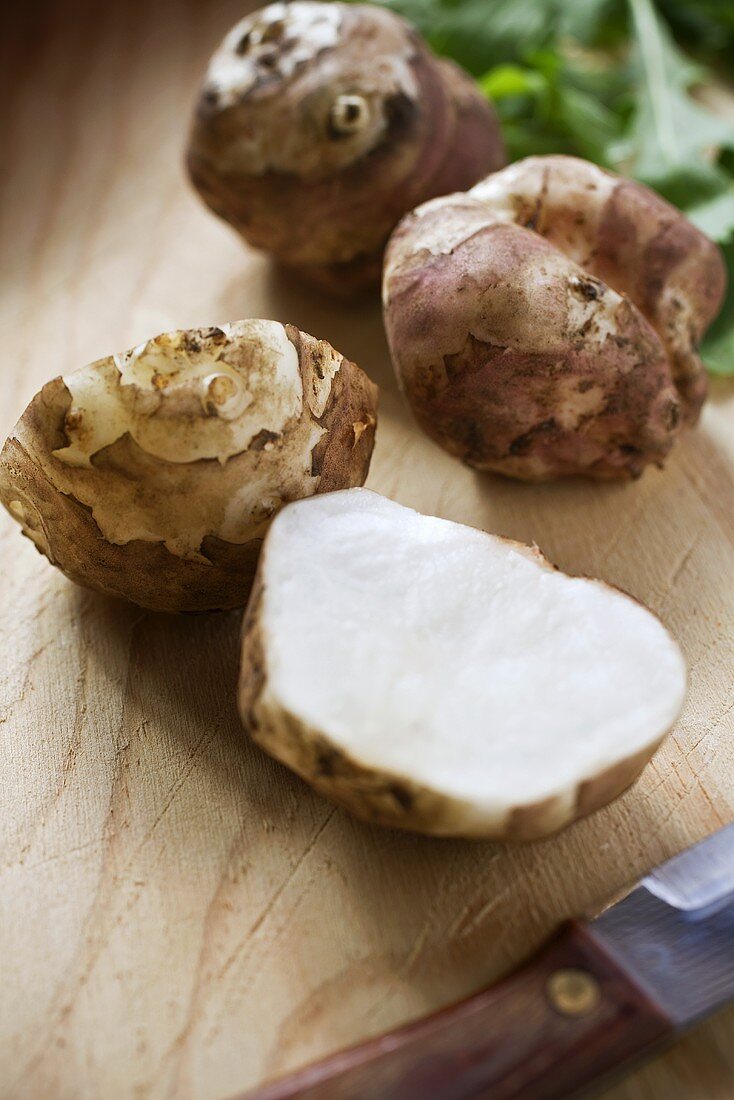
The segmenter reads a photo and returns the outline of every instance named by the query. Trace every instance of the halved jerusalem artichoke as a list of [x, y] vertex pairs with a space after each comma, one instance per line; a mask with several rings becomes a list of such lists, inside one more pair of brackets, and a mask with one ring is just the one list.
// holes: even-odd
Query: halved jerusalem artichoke
[[75, 582], [156, 610], [193, 611], [243, 606], [249, 594], [262, 539], [271, 518], [286, 501], [364, 483], [374, 441], [377, 390], [360, 369], [328, 345], [291, 326], [265, 320], [244, 320], [223, 326], [165, 333], [121, 355], [110, 356], [48, 383], [31, 401], [0, 454], [0, 499], [42, 553]]
[[355, 489], [288, 505], [270, 527], [246, 616], [239, 700], [243, 721], [256, 742], [326, 795], [364, 819], [432, 834], [519, 839], [545, 836], [611, 800], [632, 782], [680, 713], [686, 686], [685, 664], [677, 646], [660, 622], [630, 597], [602, 583], [561, 574], [535, 549], [408, 509], [371, 492]]

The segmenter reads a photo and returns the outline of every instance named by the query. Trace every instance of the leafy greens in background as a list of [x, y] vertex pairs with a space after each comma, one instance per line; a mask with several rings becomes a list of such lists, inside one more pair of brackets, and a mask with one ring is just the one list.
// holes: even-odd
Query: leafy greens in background
[[710, 108], [734, 59], [734, 3], [729, 0], [520, 0], [380, 0], [415, 23], [437, 52], [453, 58], [474, 75], [498, 110], [511, 160], [534, 153], [561, 152], [575, 154], [642, 180], [675, 204], [722, 247], [728, 265], [730, 292], [721, 314], [701, 350], [712, 373], [734, 375], [734, 108], [729, 106], [727, 116]]

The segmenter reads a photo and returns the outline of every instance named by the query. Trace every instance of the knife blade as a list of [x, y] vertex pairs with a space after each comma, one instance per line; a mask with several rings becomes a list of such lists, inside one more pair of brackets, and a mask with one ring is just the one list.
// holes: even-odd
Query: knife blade
[[529, 963], [496, 984], [453, 1006], [344, 1051], [246, 1095], [242, 1100], [452, 1100], [561, 1100], [587, 1093], [633, 1063], [649, 1055], [734, 998], [734, 825], [730, 825], [659, 866], [593, 920], [569, 922]]
[[621, 901], [610, 907], [593, 922], [594, 933], [610, 954], [642, 984], [681, 1030], [688, 1027], [734, 998], [734, 825], [729, 825], [652, 871]]

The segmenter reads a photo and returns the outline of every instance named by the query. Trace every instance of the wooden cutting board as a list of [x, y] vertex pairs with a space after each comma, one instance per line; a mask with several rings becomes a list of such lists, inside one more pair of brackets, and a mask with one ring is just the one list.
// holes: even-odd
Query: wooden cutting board
[[[46, 379], [165, 330], [252, 315], [288, 320], [330, 341], [361, 364], [383, 388], [371, 487], [423, 510], [538, 544], [563, 568], [619, 584], [652, 607], [680, 640], [691, 666], [690, 696], [682, 721], [632, 791], [610, 807], [549, 841], [518, 847], [429, 840], [366, 827], [334, 808], [244, 740], [234, 707], [239, 614], [166, 619], [76, 589], [44, 562], [5, 515], [0, 522], [3, 619], [0, 624], [1, 926], [0, 1094], [4, 1097], [215, 1100], [467, 993], [519, 962], [564, 917], [597, 905], [647, 868], [734, 817], [734, 385], [716, 385], [701, 428], [682, 441], [664, 472], [650, 471], [637, 484], [525, 486], [474, 474], [443, 454], [416, 430], [395, 389], [376, 303], [339, 308], [283, 280], [201, 207], [182, 177], [181, 152], [192, 94], [205, 57], [243, 6], [231, 3], [94, 3], [35, 7], [5, 40], [3, 114], [10, 122], [4, 145], [2, 212], [2, 434]], [[734, 1077], [734, 1014], [731, 1010], [611, 1091], [615, 1100], [731, 1100]]]

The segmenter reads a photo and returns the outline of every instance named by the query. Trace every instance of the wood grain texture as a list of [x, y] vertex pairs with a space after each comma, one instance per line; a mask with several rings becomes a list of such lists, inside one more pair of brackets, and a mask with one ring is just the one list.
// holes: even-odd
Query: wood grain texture
[[[5, 435], [33, 393], [50, 377], [164, 330], [251, 315], [287, 320], [330, 340], [383, 387], [371, 487], [423, 510], [539, 544], [561, 567], [619, 584], [650, 605], [678, 637], [690, 662], [691, 688], [685, 715], [638, 784], [621, 800], [555, 839], [520, 847], [430, 840], [368, 828], [336, 810], [243, 739], [235, 712], [238, 614], [178, 620], [141, 612], [76, 589], [44, 562], [7, 517], [0, 517], [0, 583], [6, 612], [0, 625], [0, 932], [4, 1004], [0, 1019], [0, 1096], [6, 1097], [218, 1100], [467, 994], [519, 963], [565, 917], [592, 908], [655, 863], [734, 817], [734, 386], [716, 386], [701, 429], [682, 441], [664, 472], [651, 471], [631, 486], [522, 486], [476, 475], [444, 455], [415, 429], [394, 385], [376, 302], [339, 309], [283, 279], [203, 209], [186, 184], [180, 164], [187, 117], [204, 58], [244, 6], [228, 2], [85, 3], [4, 5], [3, 47], [4, 166], [0, 178], [3, 382], [0, 427]], [[734, 1013], [729, 1011], [612, 1090], [613, 1100], [730, 1100], [734, 1078]]]
[[[260, 1088], [237, 1100], [408, 1100], [526, 1100], [566, 1100], [616, 1074], [633, 1059], [648, 1055], [673, 1034], [674, 1026], [659, 1007], [604, 950], [590, 926], [570, 922], [530, 962], [492, 986], [456, 1004]], [[553, 989], [582, 989], [581, 996], [556, 998]]]

